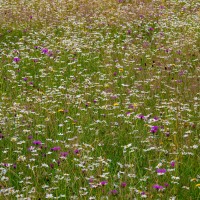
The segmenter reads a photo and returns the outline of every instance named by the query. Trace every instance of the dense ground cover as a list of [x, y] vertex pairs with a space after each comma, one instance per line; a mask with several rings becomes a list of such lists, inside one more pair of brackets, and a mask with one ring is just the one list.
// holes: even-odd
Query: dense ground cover
[[199, 4], [197, 0], [144, 1], [108, 0], [6, 0], [0, 3], [0, 143], [0, 199], [91, 199], [119, 199], [123, 200], [134, 199], [186, 199], [196, 200], [200, 198], [200, 159], [199, 155], [200, 129], [200, 111], [199, 107], [200, 93], [199, 81], [200, 77], [199, 56], [200, 33], [199, 24]]

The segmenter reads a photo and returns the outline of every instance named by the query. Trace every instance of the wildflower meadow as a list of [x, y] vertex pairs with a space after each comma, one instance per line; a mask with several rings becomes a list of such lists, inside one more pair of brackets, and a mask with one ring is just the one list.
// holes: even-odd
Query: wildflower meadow
[[153, 200], [200, 200], [200, 194], [200, 41], [200, 4], [198, 0], [0, 0], [0, 200], [42, 200], [49, 199], [72, 200], [138, 200], [142, 199]]

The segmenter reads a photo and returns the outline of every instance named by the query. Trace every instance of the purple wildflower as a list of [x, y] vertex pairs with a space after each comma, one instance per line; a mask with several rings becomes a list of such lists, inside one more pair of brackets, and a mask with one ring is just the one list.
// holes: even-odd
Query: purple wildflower
[[144, 15], [139, 15], [140, 18], [144, 18]]
[[60, 151], [62, 149], [58, 146], [56, 147], [51, 148], [51, 151]]
[[152, 31], [155, 29], [151, 27], [147, 30]]
[[4, 163], [3, 165], [4, 167], [8, 167], [10, 165], [8, 163]]
[[119, 192], [115, 189], [110, 192], [112, 195], [117, 195], [118, 193]]
[[159, 119], [156, 115], [154, 118], [155, 121], [158, 121]]
[[59, 166], [60, 166], [61, 161], [59, 160], [57, 160], [58, 167]]
[[126, 115], [129, 116], [131, 115], [131, 112], [127, 112]]
[[134, 105], [132, 104], [131, 104], [127, 107], [130, 109], [134, 109]]
[[38, 140], [34, 140], [36, 141], [33, 141], [33, 144], [37, 145], [41, 145], [42, 143], [42, 142]]
[[66, 152], [61, 152], [60, 155], [61, 157], [65, 157], [70, 153]]
[[108, 182], [106, 181], [102, 181], [101, 180], [100, 185], [104, 186], [107, 185]]
[[75, 149], [74, 152], [76, 154], [77, 154], [81, 151], [79, 149]]
[[141, 114], [137, 116], [139, 117], [137, 118], [144, 119], [145, 119], [145, 116]]
[[128, 185], [127, 184], [126, 182], [122, 182], [121, 185], [122, 188], [124, 188]]
[[90, 178], [89, 181], [89, 183], [93, 183], [94, 182], [93, 178]]
[[165, 134], [167, 138], [168, 137], [170, 136], [170, 132], [166, 132]]
[[3, 139], [4, 137], [4, 135], [0, 133], [0, 139]]
[[28, 149], [28, 151], [33, 151], [34, 149], [33, 145], [32, 147], [31, 145]]
[[154, 187], [153, 188], [157, 190], [163, 190], [163, 186], [156, 184], [152, 186]]
[[158, 175], [162, 175], [166, 173], [168, 171], [165, 169], [157, 169], [156, 171]]
[[116, 76], [117, 74], [117, 72], [115, 72], [114, 71], [113, 76]]
[[36, 62], [34, 63], [38, 62], [38, 59], [33, 59], [33, 62]]
[[54, 164], [52, 162], [50, 165], [50, 168], [54, 169], [52, 168], [54, 168]]
[[170, 186], [169, 185], [168, 183], [164, 183], [164, 187], [166, 188]]
[[152, 133], [156, 133], [158, 131], [159, 127], [157, 126], [152, 126], [150, 132]]
[[172, 166], [170, 167], [175, 167], [175, 161], [171, 161], [170, 165]]
[[14, 57], [13, 61], [17, 63], [21, 60], [20, 59], [19, 57]]
[[47, 48], [43, 48], [42, 51], [42, 53], [47, 54], [48, 53], [48, 49]]
[[28, 137], [29, 140], [33, 139], [33, 137], [34, 136], [30, 135]]

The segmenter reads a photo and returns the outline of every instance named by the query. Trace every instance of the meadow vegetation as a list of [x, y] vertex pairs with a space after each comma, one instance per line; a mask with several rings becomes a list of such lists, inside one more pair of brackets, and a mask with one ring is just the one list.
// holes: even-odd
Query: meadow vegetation
[[200, 80], [200, 68], [199, 64], [200, 48], [200, 4], [197, 0], [54, 0], [2, 0], [0, 4], [0, 200], [41, 200], [45, 199], [94, 200], [112, 199], [123, 200], [141, 199], [180, 200], [200, 200], [200, 158], [199, 154], [200, 138]]

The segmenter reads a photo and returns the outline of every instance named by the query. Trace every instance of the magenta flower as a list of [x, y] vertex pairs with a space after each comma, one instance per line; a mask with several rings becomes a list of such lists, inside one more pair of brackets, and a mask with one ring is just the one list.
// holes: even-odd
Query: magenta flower
[[47, 54], [48, 53], [48, 49], [47, 48], [43, 48], [42, 51], [42, 53]]
[[51, 166], [49, 167], [53, 169], [54, 168], [54, 164], [52, 162], [49, 166]]
[[61, 157], [65, 157], [70, 153], [66, 152], [61, 152], [60, 155]]
[[25, 77], [22, 79], [26, 82], [28, 79], [29, 78]]
[[33, 139], [33, 137], [34, 136], [30, 135], [28, 137], [29, 140]]
[[51, 151], [60, 151], [62, 149], [58, 146], [56, 147], [51, 148]]
[[19, 57], [14, 57], [13, 61], [17, 63], [21, 60], [20, 59]]
[[57, 160], [58, 167], [59, 166], [60, 166], [61, 161], [59, 160]]
[[131, 115], [131, 112], [126, 112], [126, 115], [129, 116]]
[[33, 151], [34, 149], [33, 145], [32, 147], [31, 145], [28, 149], [28, 151]]
[[114, 71], [113, 76], [116, 76], [117, 74], [117, 72], [115, 72]]
[[159, 127], [157, 126], [152, 126], [150, 132], [152, 133], [156, 133], [159, 129]]
[[166, 137], [169, 137], [170, 136], [170, 132], [165, 132]]
[[129, 29], [127, 32], [127, 34], [131, 35], [129, 34], [131, 34], [131, 30]]
[[159, 119], [156, 115], [154, 118], [155, 121], [158, 121]]
[[164, 185], [165, 188], [169, 187], [169, 185], [170, 184], [166, 183]]
[[127, 184], [126, 182], [122, 182], [121, 185], [122, 188], [124, 188], [128, 185]]
[[102, 181], [101, 180], [100, 185], [104, 186], [107, 185], [108, 182], [106, 181]]
[[163, 186], [156, 184], [152, 186], [154, 187], [153, 188], [157, 190], [163, 190]]
[[93, 178], [90, 178], [89, 181], [89, 183], [93, 183], [94, 179], [93, 181]]
[[150, 26], [148, 30], [151, 31], [153, 31], [155, 29], [151, 27]]
[[110, 192], [112, 195], [117, 195], [118, 193], [119, 192], [115, 189]]
[[175, 161], [171, 161], [170, 165], [172, 166], [170, 167], [175, 167]]
[[52, 57], [53, 56], [53, 52], [52, 51], [48, 51], [48, 54], [46, 54], [50, 57]]
[[145, 119], [145, 116], [141, 114], [137, 116], [139, 117], [137, 118], [144, 119]]
[[75, 149], [74, 152], [76, 154], [77, 154], [81, 151], [79, 149]]
[[168, 171], [165, 169], [157, 169], [156, 171], [158, 175], [162, 175], [166, 173]]
[[36, 141], [33, 141], [33, 144], [37, 145], [41, 145], [42, 143], [42, 142], [38, 140], [34, 140]]

